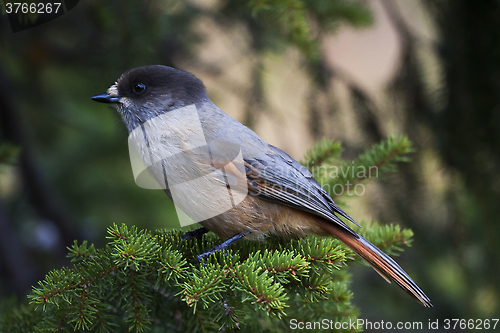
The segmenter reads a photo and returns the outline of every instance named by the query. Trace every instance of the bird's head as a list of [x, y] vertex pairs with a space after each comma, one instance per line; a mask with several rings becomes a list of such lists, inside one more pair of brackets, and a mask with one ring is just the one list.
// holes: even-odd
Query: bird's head
[[109, 103], [116, 108], [130, 132], [145, 122], [155, 117], [165, 113], [188, 105], [201, 103], [208, 100], [205, 88], [201, 80], [189, 73], [170, 67], [159, 65], [151, 65], [131, 69], [126, 72], [104, 93], [91, 97], [91, 99], [98, 102]]

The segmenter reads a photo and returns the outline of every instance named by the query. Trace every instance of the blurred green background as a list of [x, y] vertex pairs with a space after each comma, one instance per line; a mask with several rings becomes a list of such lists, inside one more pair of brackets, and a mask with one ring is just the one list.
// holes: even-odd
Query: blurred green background
[[87, 0], [56, 20], [13, 34], [3, 7], [0, 21], [0, 304], [15, 295], [22, 301], [31, 288], [48, 270], [67, 265], [66, 248], [74, 239], [91, 241], [99, 246], [105, 243], [105, 228], [116, 222], [150, 229], [161, 228], [177, 217], [171, 203], [161, 191], [148, 191], [135, 186], [129, 162], [126, 131], [117, 114], [105, 106], [88, 100], [90, 96], [104, 92], [126, 69], [147, 64], [163, 64], [192, 72], [204, 81], [211, 99], [223, 110], [257, 132], [265, 140], [280, 147], [297, 159], [316, 141], [324, 137], [343, 141], [346, 161], [389, 135], [408, 135], [417, 149], [412, 162], [402, 166], [399, 173], [368, 185], [364, 196], [345, 203], [344, 209], [354, 218], [400, 224], [415, 231], [414, 244], [397, 259], [431, 299], [435, 307], [427, 310], [409, 299], [394, 286], [387, 286], [372, 270], [360, 265], [354, 269], [354, 302], [361, 310], [361, 318], [376, 321], [422, 321], [426, 327], [428, 320], [498, 318], [500, 313], [500, 79], [500, 3], [496, 1], [393, 1], [287, 0], [261, 1], [197, 0], [99, 1]]

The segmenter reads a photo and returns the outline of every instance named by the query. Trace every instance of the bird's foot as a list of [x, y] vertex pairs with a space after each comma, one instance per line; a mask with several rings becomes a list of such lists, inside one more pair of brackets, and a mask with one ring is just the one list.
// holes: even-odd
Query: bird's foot
[[221, 243], [215, 246], [209, 250], [197, 256], [198, 261], [201, 262], [208, 257], [213, 254], [224, 250], [230, 246], [232, 244], [245, 236], [249, 232], [245, 232], [245, 233], [236, 234], [236, 235]]
[[209, 230], [203, 227], [190, 231], [187, 232], [180, 238], [185, 241], [189, 241], [195, 239], [201, 239], [203, 235], [209, 231]]

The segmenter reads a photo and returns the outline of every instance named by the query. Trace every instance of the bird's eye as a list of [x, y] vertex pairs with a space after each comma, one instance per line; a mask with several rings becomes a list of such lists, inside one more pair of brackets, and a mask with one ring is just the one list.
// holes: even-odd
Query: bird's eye
[[133, 84], [133, 89], [135, 93], [139, 94], [143, 92], [146, 88], [145, 84], [144, 84], [140, 82]]

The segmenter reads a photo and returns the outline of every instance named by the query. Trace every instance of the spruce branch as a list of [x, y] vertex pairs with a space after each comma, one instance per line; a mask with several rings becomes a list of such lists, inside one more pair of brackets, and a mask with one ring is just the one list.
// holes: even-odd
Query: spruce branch
[[334, 200], [336, 200], [341, 196], [352, 197], [357, 195], [356, 186], [362, 182], [381, 177], [385, 174], [391, 172], [397, 172], [397, 167], [398, 163], [411, 161], [408, 155], [414, 152], [411, 141], [405, 136], [397, 138], [390, 136], [385, 140], [378, 144], [374, 145], [351, 162], [342, 161], [340, 155], [342, 150], [339, 142], [323, 140], [306, 153], [304, 165], [309, 168], [312, 173]]
[[317, 143], [310, 149], [306, 153], [304, 157], [304, 161], [300, 162], [310, 170], [314, 174], [314, 167], [325, 165], [333, 165], [336, 161], [341, 160], [341, 155], [343, 151], [342, 147], [341, 142], [324, 138]]
[[[272, 237], [263, 242], [242, 241], [236, 251], [230, 249], [222, 253], [215, 253], [201, 264], [189, 262], [186, 258], [194, 257], [197, 252], [184, 254], [180, 250], [190, 252], [205, 248], [216, 237], [208, 236], [200, 241], [181, 242], [178, 231], [159, 231], [154, 234], [132, 227], [114, 225], [108, 229], [109, 244], [100, 250], [86, 243], [74, 244], [68, 254], [76, 263], [74, 267], [51, 271], [30, 296], [33, 319], [13, 314], [0, 321], [0, 325], [15, 325], [17, 319], [22, 323], [33, 322], [33, 329], [40, 332], [53, 330], [111, 332], [127, 328], [139, 332], [148, 330], [155, 326], [171, 327], [164, 313], [183, 313], [180, 327], [211, 331], [222, 328], [253, 327], [248, 314], [266, 313], [262, 320], [278, 327], [291, 318], [306, 320], [328, 316], [344, 320], [357, 316], [357, 309], [350, 304], [352, 294], [347, 286], [350, 280], [343, 269], [353, 256], [337, 239], [311, 236], [304, 239], [288, 241]], [[372, 224], [367, 229], [365, 236], [375, 244], [384, 246], [385, 250], [396, 249], [403, 244], [408, 244], [411, 233], [394, 226], [382, 227]]]
[[182, 300], [186, 302], [188, 306], [193, 307], [194, 312], [196, 312], [198, 302], [201, 301], [204, 307], [207, 309], [210, 303], [214, 303], [222, 298], [222, 292], [226, 289], [227, 285], [224, 280], [229, 271], [212, 264], [208, 266], [201, 265], [200, 268], [193, 267], [192, 276], [182, 284], [183, 291], [179, 293], [183, 295]]
[[397, 255], [404, 249], [400, 246], [404, 245], [410, 247], [412, 242], [413, 231], [409, 229], [403, 229], [398, 225], [391, 224], [387, 225], [380, 225], [379, 223], [373, 222], [368, 223], [364, 220], [359, 223], [364, 227], [358, 232], [364, 237], [383, 251], [391, 255]]
[[[69, 250], [68, 256], [76, 263], [74, 267], [51, 271], [29, 297], [36, 313], [41, 311], [45, 314], [36, 325], [34, 329], [49, 330], [60, 328], [81, 331], [112, 332], [123, 326], [138, 332], [147, 330], [159, 322], [157, 306], [167, 307], [170, 301], [177, 304], [177, 308], [192, 309], [189, 321], [185, 326], [210, 327], [210, 318], [217, 318], [218, 322], [226, 327], [239, 327], [249, 311], [262, 311], [278, 319], [288, 316], [285, 310], [291, 308], [290, 293], [300, 293], [302, 302], [316, 302], [327, 299], [329, 285], [334, 277], [329, 277], [329, 272], [340, 269], [347, 256], [337, 241], [331, 238], [310, 237], [293, 241], [271, 238], [264, 243], [242, 242], [237, 254], [230, 250], [212, 255], [202, 264], [191, 264], [185, 257], [194, 257], [197, 252], [185, 255], [178, 250], [195, 251], [212, 243], [211, 236], [196, 242], [203, 244], [196, 246], [195, 241], [181, 242], [176, 231], [151, 233], [132, 227], [114, 225], [108, 229], [109, 243], [104, 248], [96, 249], [93, 245], [75, 243]], [[274, 251], [264, 251], [273, 243]], [[255, 251], [255, 246], [262, 247]]]
[[268, 271], [278, 282], [286, 284], [293, 280], [296, 281], [300, 281], [301, 277], [308, 276], [309, 270], [309, 266], [307, 261], [303, 256], [291, 251], [284, 250], [283, 252], [277, 251], [276, 250], [263, 253], [260, 251], [255, 252], [254, 254], [249, 256], [248, 260], [259, 263], [262, 271]]
[[251, 301], [251, 303], [258, 306], [256, 307], [269, 313], [274, 313], [280, 317], [284, 312], [284, 308], [288, 306], [285, 303], [288, 298], [283, 287], [279, 282], [275, 281], [269, 275], [267, 270], [263, 271], [257, 268], [257, 263], [247, 260], [235, 268], [234, 275], [236, 281], [234, 288], [242, 292], [243, 293], [242, 302]]

